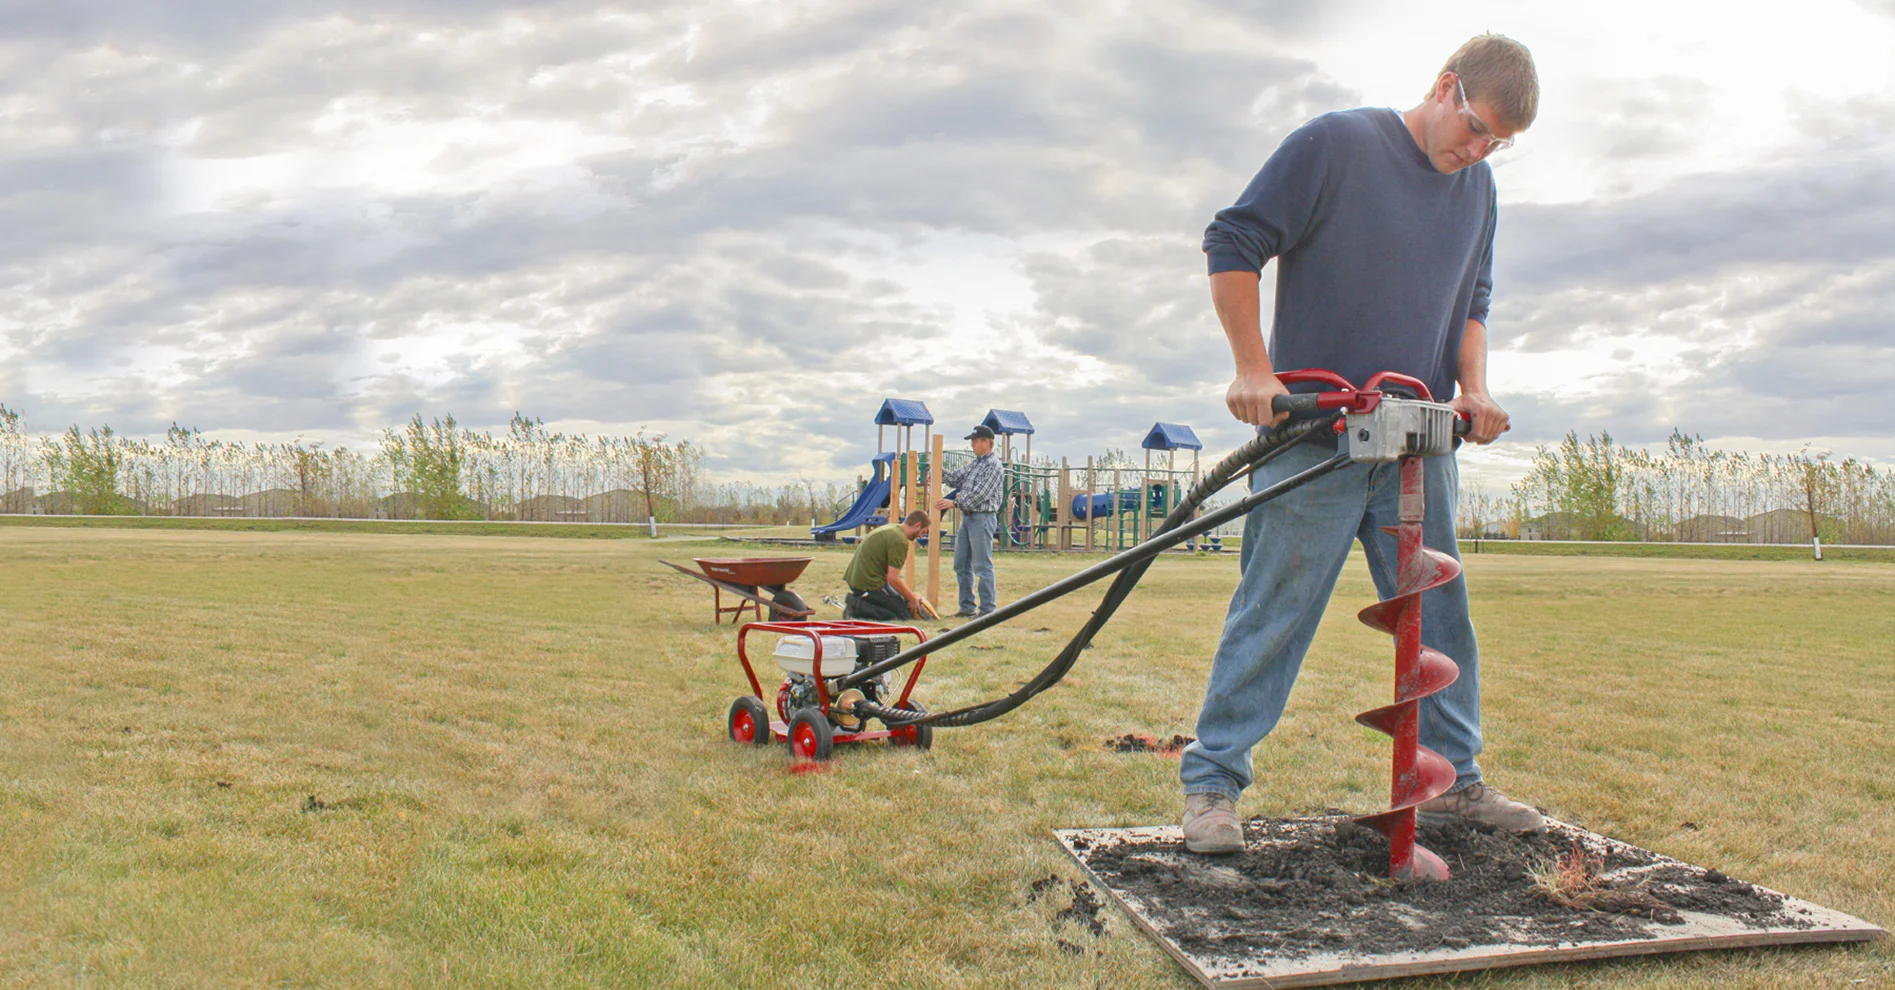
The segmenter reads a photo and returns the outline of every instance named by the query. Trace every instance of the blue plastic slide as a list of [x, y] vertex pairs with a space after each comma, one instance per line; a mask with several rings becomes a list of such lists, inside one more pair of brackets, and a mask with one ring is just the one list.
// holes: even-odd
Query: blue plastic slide
[[812, 536], [819, 541], [832, 542], [838, 533], [866, 525], [880, 524], [886, 517], [876, 518], [890, 497], [890, 483], [894, 453], [877, 455], [873, 462], [874, 475], [848, 510], [829, 525], [812, 527]]

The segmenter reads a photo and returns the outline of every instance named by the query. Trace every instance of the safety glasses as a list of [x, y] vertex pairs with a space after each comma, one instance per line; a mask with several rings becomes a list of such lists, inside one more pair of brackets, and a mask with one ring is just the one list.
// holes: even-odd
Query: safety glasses
[[1482, 157], [1511, 148], [1515, 142], [1510, 138], [1501, 138], [1494, 136], [1492, 129], [1476, 114], [1472, 111], [1460, 79], [1457, 72], [1456, 83], [1460, 100], [1459, 113], [1464, 119], [1471, 133], [1482, 142]]

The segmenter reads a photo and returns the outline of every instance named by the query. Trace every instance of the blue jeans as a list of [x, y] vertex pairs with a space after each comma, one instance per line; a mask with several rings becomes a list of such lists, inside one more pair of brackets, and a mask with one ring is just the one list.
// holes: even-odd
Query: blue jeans
[[[1194, 742], [1182, 753], [1180, 774], [1185, 794], [1220, 793], [1234, 799], [1253, 781], [1251, 749], [1276, 727], [1353, 541], [1360, 540], [1379, 597], [1392, 597], [1395, 585], [1396, 539], [1378, 528], [1398, 524], [1399, 463], [1350, 465], [1260, 506], [1247, 517], [1240, 556], [1240, 577], [1213, 662]], [[1419, 742], [1447, 758], [1457, 770], [1456, 790], [1481, 779], [1476, 757], [1482, 749], [1478, 649], [1469, 614], [1465, 578], [1423, 593], [1422, 641], [1455, 661], [1461, 673], [1453, 685], [1420, 701]], [[1458, 556], [1454, 527], [1459, 472], [1453, 455], [1424, 459], [1425, 545]], [[1304, 442], [1252, 475], [1253, 492], [1334, 456], [1331, 449]], [[1361, 690], [1362, 709], [1386, 703], [1392, 695], [1393, 650], [1391, 639], [1386, 675]], [[1334, 713], [1337, 719], [1353, 716], [1354, 711]]]
[[[962, 512], [959, 529], [955, 533], [953, 566], [958, 589], [960, 613], [986, 614], [995, 610], [997, 594], [992, 553], [993, 541], [997, 526], [997, 512]], [[976, 577], [980, 602], [976, 602]]]

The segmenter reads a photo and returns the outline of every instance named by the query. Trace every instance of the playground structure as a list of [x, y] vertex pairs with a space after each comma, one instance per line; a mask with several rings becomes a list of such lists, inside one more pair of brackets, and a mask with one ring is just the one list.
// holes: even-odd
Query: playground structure
[[[996, 549], [1010, 551], [1119, 552], [1148, 540], [1199, 479], [1201, 443], [1188, 425], [1155, 422], [1142, 439], [1144, 466], [1088, 456], [1083, 464], [1033, 457], [1034, 426], [1024, 412], [990, 408], [980, 422], [995, 432], [996, 453], [1003, 464], [1004, 496]], [[812, 525], [812, 537], [819, 542], [853, 542], [862, 532], [918, 509], [930, 515], [929, 535], [917, 542], [951, 548], [956, 528], [952, 514], [945, 517], [933, 507], [943, 494], [941, 473], [972, 459], [966, 451], [946, 451], [944, 437], [932, 428], [935, 421], [924, 401], [888, 398], [877, 409], [878, 444], [870, 469], [851, 505], [829, 523]], [[928, 555], [926, 598], [938, 601], [940, 555]], [[909, 556], [904, 578], [914, 587], [915, 554]], [[1179, 451], [1191, 452], [1189, 466], [1179, 466]]]

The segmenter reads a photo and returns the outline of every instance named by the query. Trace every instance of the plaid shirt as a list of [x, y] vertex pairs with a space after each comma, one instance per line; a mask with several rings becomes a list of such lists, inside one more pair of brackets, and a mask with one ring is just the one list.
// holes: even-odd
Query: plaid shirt
[[954, 503], [964, 512], [997, 512], [1001, 506], [1003, 495], [1003, 468], [996, 455], [990, 452], [959, 468], [945, 471], [942, 478], [948, 485], [960, 488]]

